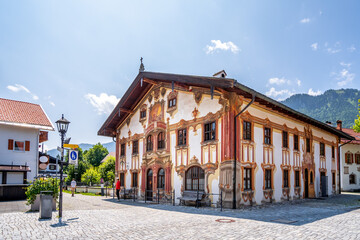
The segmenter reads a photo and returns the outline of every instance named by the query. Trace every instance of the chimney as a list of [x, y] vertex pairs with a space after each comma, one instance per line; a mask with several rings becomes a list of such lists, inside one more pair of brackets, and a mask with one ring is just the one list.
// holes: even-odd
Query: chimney
[[336, 124], [337, 122], [337, 129], [341, 131], [342, 131], [342, 121], [341, 120], [337, 120]]

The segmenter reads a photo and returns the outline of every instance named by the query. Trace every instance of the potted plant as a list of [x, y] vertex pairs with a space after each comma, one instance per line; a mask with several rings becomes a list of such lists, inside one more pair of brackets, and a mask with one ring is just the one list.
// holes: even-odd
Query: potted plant
[[56, 210], [56, 200], [59, 194], [59, 180], [54, 178], [38, 178], [31, 182], [29, 186], [26, 189], [27, 205], [31, 205], [31, 211], [39, 211], [40, 203], [40, 193], [43, 191], [50, 191], [52, 192], [53, 200], [53, 207], [52, 205], [53, 210]]

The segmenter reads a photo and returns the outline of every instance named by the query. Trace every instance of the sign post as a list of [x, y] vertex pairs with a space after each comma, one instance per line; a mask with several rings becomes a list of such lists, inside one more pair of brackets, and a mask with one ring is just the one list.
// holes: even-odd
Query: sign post
[[72, 164], [76, 166], [78, 165], [78, 151], [76, 150], [69, 150], [69, 164]]

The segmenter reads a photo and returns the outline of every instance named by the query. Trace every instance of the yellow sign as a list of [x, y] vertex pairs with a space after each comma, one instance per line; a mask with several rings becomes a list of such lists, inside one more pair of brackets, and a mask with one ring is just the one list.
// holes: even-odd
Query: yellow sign
[[72, 149], [79, 148], [79, 145], [73, 144], [63, 144], [63, 147], [66, 148], [71, 148]]

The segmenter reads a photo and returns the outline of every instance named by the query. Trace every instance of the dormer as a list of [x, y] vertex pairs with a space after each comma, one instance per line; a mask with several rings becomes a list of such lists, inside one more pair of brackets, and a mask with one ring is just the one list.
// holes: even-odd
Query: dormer
[[225, 70], [222, 70], [218, 72], [214, 74], [213, 73], [213, 77], [222, 78], [226, 78], [227, 74], [226, 74]]

